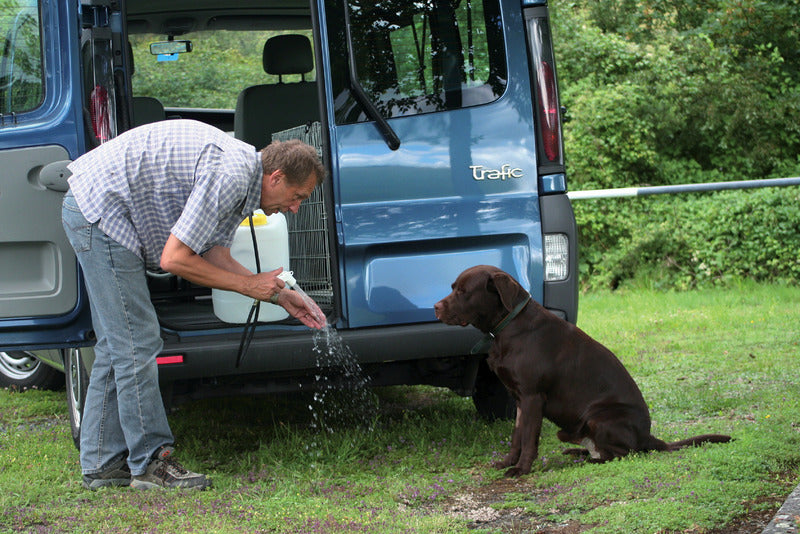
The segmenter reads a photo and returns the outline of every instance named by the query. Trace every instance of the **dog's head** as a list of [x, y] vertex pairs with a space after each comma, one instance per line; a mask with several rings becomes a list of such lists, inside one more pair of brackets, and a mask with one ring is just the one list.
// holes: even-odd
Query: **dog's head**
[[452, 293], [435, 304], [434, 309], [438, 319], [449, 325], [472, 325], [484, 332], [489, 332], [508, 313], [528, 296], [523, 287], [507, 273], [493, 266], [479, 265], [463, 271], [452, 285]]

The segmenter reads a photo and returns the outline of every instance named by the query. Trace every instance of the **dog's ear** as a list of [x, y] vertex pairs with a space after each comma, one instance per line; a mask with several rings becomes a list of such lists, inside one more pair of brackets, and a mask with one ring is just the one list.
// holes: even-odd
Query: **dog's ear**
[[490, 279], [497, 291], [499, 295], [504, 308], [510, 312], [529, 295], [520, 284], [515, 279], [505, 272], [500, 271], [492, 274]]

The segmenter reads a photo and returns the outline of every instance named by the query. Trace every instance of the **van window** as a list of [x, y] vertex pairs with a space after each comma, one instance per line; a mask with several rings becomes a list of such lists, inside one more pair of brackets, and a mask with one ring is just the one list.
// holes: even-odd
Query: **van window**
[[3, 115], [30, 111], [40, 106], [43, 100], [44, 92], [40, 20], [37, 0], [7, 0], [0, 3], [0, 46], [2, 46], [2, 57], [0, 61], [0, 111]]
[[500, 98], [506, 87], [506, 68], [501, 19], [497, 0], [423, 0], [400, 4], [393, 2], [373, 2], [369, 0], [349, 0], [347, 7], [338, 0], [329, 0], [329, 12], [338, 14], [330, 18], [333, 68], [332, 77], [337, 104], [336, 113], [338, 124], [368, 120], [349, 93], [347, 39], [344, 29], [344, 8], [349, 11], [350, 29], [359, 83], [383, 115], [388, 118], [485, 104]]
[[[150, 52], [149, 43], [166, 40], [165, 35], [147, 34], [129, 34], [134, 61], [134, 74], [132, 78], [133, 95], [157, 97], [166, 107], [218, 109], [234, 109], [239, 92], [249, 86], [263, 84], [278, 83], [278, 76], [268, 75], [264, 70], [262, 61], [264, 44], [271, 37], [280, 33], [306, 34], [312, 40], [311, 30], [294, 30], [287, 32], [268, 30], [255, 31], [227, 30], [193, 32], [184, 34], [178, 38], [192, 41], [192, 52], [179, 54], [176, 61], [159, 61]], [[301, 75], [286, 75], [281, 78], [284, 83], [300, 81]], [[315, 71], [305, 74], [306, 81], [315, 80]]]

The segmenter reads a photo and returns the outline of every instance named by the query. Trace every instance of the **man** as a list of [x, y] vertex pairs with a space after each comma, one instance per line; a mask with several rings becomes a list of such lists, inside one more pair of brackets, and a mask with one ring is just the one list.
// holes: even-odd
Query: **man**
[[74, 161], [69, 167], [72, 172], [62, 214], [65, 230], [81, 265], [89, 297], [97, 344], [82, 421], [80, 456], [84, 488], [126, 485], [142, 489], [157, 487], [203, 489], [211, 485], [207, 476], [186, 470], [171, 456], [173, 439], [159, 391], [156, 358], [163, 346], [157, 316], [150, 300], [145, 271], [162, 269], [199, 285], [231, 291], [278, 304], [310, 328], [324, 328], [324, 313], [294, 291], [282, 290], [286, 285], [277, 277], [281, 269], [255, 275], [233, 259], [229, 251], [237, 225], [258, 207], [268, 214], [296, 210], [326, 176], [314, 148], [298, 141], [271, 144], [259, 153], [253, 147], [201, 122], [169, 119], [127, 131]]

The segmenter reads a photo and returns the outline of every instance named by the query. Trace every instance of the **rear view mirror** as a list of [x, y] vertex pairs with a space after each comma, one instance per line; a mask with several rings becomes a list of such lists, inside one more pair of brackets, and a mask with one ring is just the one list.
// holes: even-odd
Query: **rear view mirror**
[[188, 40], [172, 40], [168, 41], [155, 42], [150, 44], [150, 53], [153, 55], [170, 55], [191, 52], [192, 50], [192, 42]]

